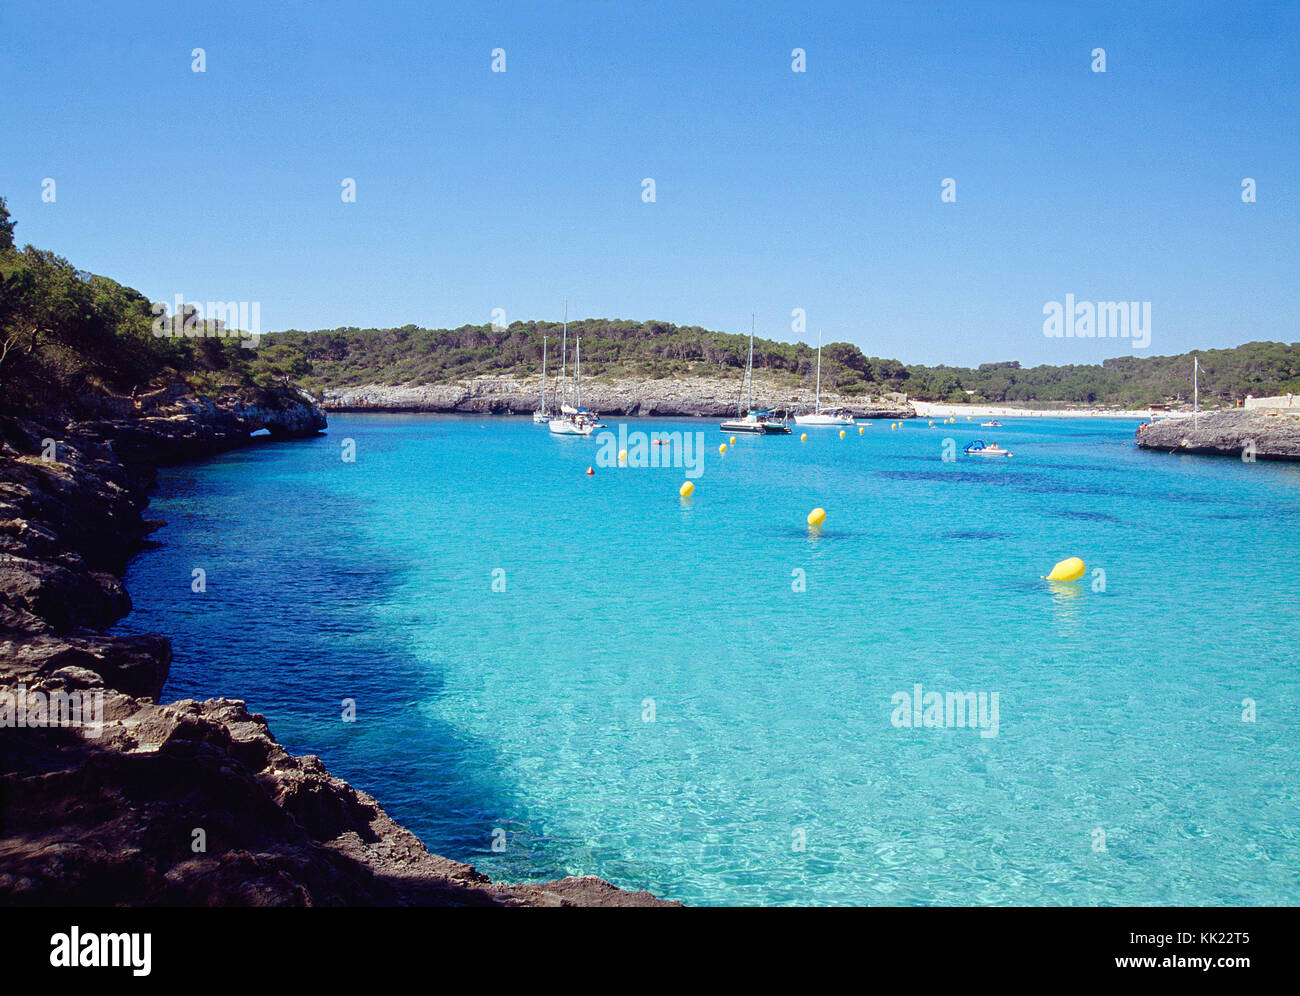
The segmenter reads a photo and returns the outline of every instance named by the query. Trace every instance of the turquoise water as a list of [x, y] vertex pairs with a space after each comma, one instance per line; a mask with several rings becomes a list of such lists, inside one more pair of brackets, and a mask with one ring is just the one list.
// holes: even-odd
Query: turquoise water
[[[704, 431], [707, 457], [692, 500], [680, 500], [681, 469], [597, 467], [595, 440], [556, 437], [524, 420], [338, 415], [318, 441], [265, 444], [162, 473], [154, 511], [169, 522], [126, 576], [136, 607], [123, 628], [170, 633], [177, 655], [166, 697], [243, 697], [293, 752], [320, 754], [332, 771], [367, 790], [434, 849], [508, 881], [590, 874], [695, 904], [1296, 904], [1300, 861], [1300, 684], [1295, 569], [1300, 559], [1300, 467], [1138, 452], [1130, 421], [1008, 420], [1005, 429], [877, 422], [862, 435], [809, 428], [809, 438], [742, 438], [722, 457], [711, 420], [631, 420], [630, 430]], [[968, 728], [899, 728], [891, 696], [924, 689], [999, 694], [997, 736]], [[943, 442], [985, 436], [1015, 451], [1010, 461], [942, 460]], [[1084, 558], [1090, 574], [1069, 586], [1039, 579], [1068, 555]], [[821, 535], [811, 535], [804, 518], [818, 504], [829, 512]], [[192, 569], [206, 570], [206, 593], [191, 592]], [[356, 722], [342, 722], [342, 699], [356, 700]], [[341, 459], [344, 439], [355, 440], [356, 462]], [[1255, 700], [1256, 721], [1243, 722], [1243, 699]]]

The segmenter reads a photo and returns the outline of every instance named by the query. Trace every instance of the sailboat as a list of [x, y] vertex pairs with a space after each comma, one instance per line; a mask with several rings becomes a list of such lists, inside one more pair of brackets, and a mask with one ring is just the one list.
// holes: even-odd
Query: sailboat
[[541, 408], [533, 413], [533, 420], [535, 424], [540, 424], [549, 422], [551, 417], [546, 408], [546, 370], [547, 348], [547, 338], [544, 334], [543, 347], [543, 356], [541, 384]]
[[819, 337], [817, 353], [817, 382], [814, 411], [811, 413], [797, 414], [793, 417], [797, 424], [803, 426], [835, 426], [854, 425], [854, 420], [851, 414], [839, 408], [827, 409], [824, 413], [820, 407], [820, 362], [822, 343], [822, 334], [819, 329]]
[[550, 432], [559, 435], [570, 435], [589, 436], [596, 429], [605, 427], [596, 414], [581, 408], [580, 381], [580, 337], [577, 344], [575, 386], [575, 406], [567, 403], [567, 304], [566, 301], [562, 346], [562, 380], [559, 413], [551, 418], [547, 424]]
[[754, 317], [751, 315], [751, 331], [745, 381], [747, 385], [746, 403], [743, 407], [738, 404], [738, 418], [722, 422], [719, 427], [723, 432], [739, 432], [761, 434], [790, 434], [791, 430], [774, 410], [752, 411]]

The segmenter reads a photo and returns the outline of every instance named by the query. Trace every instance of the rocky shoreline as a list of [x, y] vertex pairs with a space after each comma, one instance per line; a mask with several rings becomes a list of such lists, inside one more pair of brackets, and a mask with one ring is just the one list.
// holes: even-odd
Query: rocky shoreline
[[1300, 461], [1300, 410], [1291, 412], [1283, 409], [1231, 409], [1176, 417], [1145, 425], [1139, 429], [1137, 443], [1140, 448], [1168, 452], [1229, 456], [1250, 460]]
[[[526, 378], [495, 376], [451, 383], [396, 386], [374, 384], [325, 390], [319, 404], [327, 411], [358, 412], [503, 414], [528, 414], [538, 409], [541, 401], [541, 376]], [[722, 378], [584, 380], [582, 387], [582, 405], [607, 416], [681, 416], [724, 417], [736, 414], [741, 382]], [[843, 406], [860, 418], [903, 419], [917, 417], [914, 408], [906, 402], [843, 396], [824, 390], [821, 399], [822, 406]], [[812, 408], [812, 391], [776, 390], [755, 379], [754, 408], [790, 408], [793, 394], [804, 395], [799, 402]], [[555, 408], [554, 380], [548, 378], [548, 407]]]
[[[669, 905], [644, 892], [627, 893], [593, 876], [532, 885], [497, 885], [471, 866], [432, 854], [367, 794], [330, 775], [316, 756], [293, 757], [275, 741], [264, 718], [233, 699], [160, 703], [170, 664], [170, 643], [161, 635], [127, 636], [102, 633], [131, 609], [120, 577], [126, 562], [157, 525], [144, 519], [157, 465], [202, 457], [249, 443], [251, 433], [265, 429], [278, 440], [311, 436], [326, 426], [322, 412], [290, 391], [239, 391], [216, 401], [177, 389], [139, 398], [100, 399], [94, 417], [67, 423], [0, 416], [0, 902], [10, 905], [73, 906], [137, 905]], [[70, 701], [98, 704], [98, 723], [52, 726], [39, 710]]]

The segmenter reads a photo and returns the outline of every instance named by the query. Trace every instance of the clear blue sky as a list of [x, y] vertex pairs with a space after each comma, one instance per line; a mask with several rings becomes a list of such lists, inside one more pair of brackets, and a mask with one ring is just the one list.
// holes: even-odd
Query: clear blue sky
[[[763, 334], [789, 340], [791, 309], [807, 310], [809, 330], [909, 362], [1090, 362], [1131, 352], [1125, 340], [1046, 340], [1041, 308], [1052, 299], [1152, 301], [1152, 355], [1300, 335], [1300, 3], [1112, 3], [545, 3], [535, 1], [443, 7], [423, 3], [7, 4], [0, 8], [0, 188], [19, 224], [18, 237], [159, 299], [261, 301], [263, 329], [484, 323], [501, 307], [507, 320], [569, 316], [648, 319], [747, 331], [751, 309]], [[1257, 180], [1258, 203], [1241, 202], [1242, 178]], [[191, 73], [192, 48], [206, 49], [207, 73]], [[342, 178], [356, 178], [357, 203], [341, 202]], [[943, 178], [957, 180], [957, 203], [940, 202]], [[507, 72], [491, 73], [491, 50], [505, 48]], [[807, 50], [807, 73], [791, 72], [793, 48]], [[57, 202], [41, 203], [43, 178], [57, 180]], [[642, 203], [642, 178], [656, 180], [657, 202]], [[1106, 73], [1090, 71], [1094, 47], [1106, 49]]]

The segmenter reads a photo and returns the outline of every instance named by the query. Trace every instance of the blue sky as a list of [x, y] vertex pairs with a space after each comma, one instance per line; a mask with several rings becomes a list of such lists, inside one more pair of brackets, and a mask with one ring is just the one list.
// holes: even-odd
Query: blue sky
[[[508, 320], [570, 316], [664, 320], [740, 332], [756, 311], [760, 333], [782, 339], [843, 340], [909, 362], [1089, 362], [1133, 352], [1126, 341], [1045, 339], [1042, 307], [1071, 293], [1078, 299], [1152, 301], [1152, 343], [1145, 356], [1300, 335], [1300, 3], [729, 4], [533, 3], [431, 4], [10, 4], [0, 8], [0, 186], [19, 224], [18, 237], [161, 299], [260, 301], [263, 329], [486, 323], [500, 307]], [[1257, 203], [1241, 202], [1242, 178], [1257, 181]], [[807, 334], [791, 333], [792, 309], [807, 312]], [[342, 178], [356, 179], [357, 203], [341, 201]], [[941, 181], [956, 179], [957, 202], [941, 203]], [[192, 48], [206, 49], [206, 73], [191, 72]], [[1091, 72], [1093, 48], [1106, 49], [1106, 73]], [[805, 49], [807, 72], [791, 72], [792, 49]], [[43, 178], [55, 178], [57, 201], [41, 202]], [[506, 73], [490, 72], [496, 47], [506, 49]], [[655, 179], [656, 202], [642, 202], [643, 178]]]

